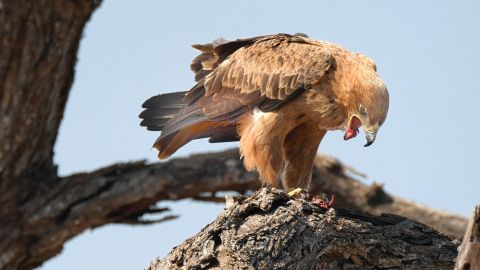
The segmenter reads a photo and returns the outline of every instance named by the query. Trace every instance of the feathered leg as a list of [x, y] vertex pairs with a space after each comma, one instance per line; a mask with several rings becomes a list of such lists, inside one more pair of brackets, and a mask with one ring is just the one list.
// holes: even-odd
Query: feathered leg
[[252, 171], [256, 169], [259, 173], [262, 183], [274, 187], [281, 187], [280, 175], [283, 165], [283, 143], [286, 133], [286, 127], [282, 125], [281, 116], [275, 113], [265, 113], [260, 116], [248, 113], [242, 117], [239, 122], [239, 134], [241, 135], [240, 144], [240, 152], [243, 159], [246, 170]]
[[283, 184], [285, 189], [288, 190], [296, 188], [301, 188], [308, 191], [312, 174], [312, 170], [318, 147], [326, 132], [325, 130], [319, 130], [315, 125], [307, 123], [303, 123], [292, 130], [286, 137], [283, 148], [285, 165], [284, 166]]

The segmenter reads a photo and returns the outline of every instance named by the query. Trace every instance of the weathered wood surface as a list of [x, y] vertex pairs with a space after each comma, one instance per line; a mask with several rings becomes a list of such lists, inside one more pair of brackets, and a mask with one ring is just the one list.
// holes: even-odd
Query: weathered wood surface
[[[112, 223], [144, 224], [153, 222], [144, 220], [143, 215], [168, 210], [154, 208], [155, 203], [162, 200], [176, 200], [188, 198], [219, 201], [215, 194], [224, 191], [234, 191], [246, 193], [259, 187], [258, 177], [256, 173], [246, 172], [238, 156], [238, 151], [236, 149], [223, 152], [197, 155], [188, 158], [174, 159], [166, 163], [146, 164], [142, 162], [117, 164], [88, 173], [82, 173], [59, 179], [57, 183], [41, 193], [24, 201], [19, 209], [24, 218], [16, 221], [14, 229], [0, 226], [0, 243], [4, 243], [6, 248], [0, 255], [0, 262], [22, 262], [21, 258], [36, 265], [59, 253], [67, 240], [87, 229]], [[385, 211], [404, 214], [406, 209], [413, 215], [419, 215], [419, 221], [433, 223], [440, 228], [455, 228], [444, 232], [454, 235], [463, 231], [462, 217], [436, 210], [386, 194], [376, 186], [370, 187], [349, 176], [349, 168], [336, 160], [321, 155], [317, 160], [313, 181], [313, 191], [317, 193], [322, 191], [328, 194], [335, 194], [336, 205], [373, 213]], [[382, 194], [373, 196], [378, 200], [372, 200], [366, 193], [371, 194], [372, 189]], [[174, 215], [165, 215], [160, 221], [172, 219]], [[11, 269], [8, 264], [3, 264], [4, 269]], [[384, 196], [391, 199], [377, 201]], [[27, 264], [23, 269], [30, 269]], [[440, 216], [443, 220], [437, 221]]]
[[455, 269], [458, 270], [473, 270], [480, 269], [480, 205], [477, 205], [474, 210], [472, 217], [469, 221], [467, 229], [462, 243], [460, 247]]
[[[58, 183], [56, 168], [53, 162], [53, 149], [74, 75], [74, 66], [83, 28], [100, 1], [88, 0], [0, 0], [0, 188], [1, 192], [0, 201], [0, 269], [29, 269], [51, 256], [52, 252], [38, 249], [37, 242], [43, 237], [30, 222], [32, 214], [23, 208], [33, 198], [44, 196]], [[38, 205], [37, 207], [47, 209], [49, 205]], [[38, 230], [42, 231], [48, 224], [43, 224]]]
[[432, 228], [403, 217], [387, 214], [375, 217], [364, 213], [347, 210], [342, 208], [325, 210], [302, 199], [290, 199], [284, 192], [268, 188], [264, 188], [247, 198], [240, 198], [235, 201], [231, 198], [227, 200], [226, 210], [200, 232], [173, 249], [166, 258], [154, 260], [149, 270], [172, 269], [453, 269], [455, 262], [458, 242], [436, 231]]

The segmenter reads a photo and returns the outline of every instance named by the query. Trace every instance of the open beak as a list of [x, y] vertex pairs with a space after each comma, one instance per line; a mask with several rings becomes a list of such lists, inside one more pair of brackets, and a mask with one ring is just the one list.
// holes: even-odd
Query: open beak
[[344, 136], [344, 140], [348, 140], [353, 138], [357, 136], [359, 132], [359, 128], [363, 125], [362, 124], [361, 120], [355, 115], [351, 117], [347, 127], [346, 128]]
[[[361, 122], [360, 118], [355, 115], [353, 115], [350, 120], [348, 126], [347, 126], [345, 131], [344, 140], [348, 140], [353, 138], [357, 136], [359, 133], [359, 129], [362, 125], [362, 120]], [[378, 127], [371, 127], [365, 128], [365, 126], [364, 125], [365, 136], [367, 141], [364, 147], [367, 147], [373, 144], [376, 138]]]
[[365, 131], [365, 134], [367, 142], [364, 146], [364, 147], [368, 147], [368, 146], [372, 145], [375, 140], [376, 136], [376, 130], [375, 132], [369, 131]]

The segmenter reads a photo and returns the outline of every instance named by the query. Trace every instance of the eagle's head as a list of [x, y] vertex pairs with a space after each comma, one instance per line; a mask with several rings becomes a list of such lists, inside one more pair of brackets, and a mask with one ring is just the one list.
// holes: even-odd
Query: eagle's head
[[361, 91], [362, 94], [355, 97], [355, 100], [349, 109], [347, 122], [345, 130], [344, 140], [349, 140], [359, 134], [359, 128], [363, 126], [367, 142], [364, 146], [366, 147], [371, 145], [375, 140], [378, 130], [385, 120], [387, 115], [389, 104], [389, 95], [386, 87], [383, 82], [382, 82], [364, 89], [366, 91]]

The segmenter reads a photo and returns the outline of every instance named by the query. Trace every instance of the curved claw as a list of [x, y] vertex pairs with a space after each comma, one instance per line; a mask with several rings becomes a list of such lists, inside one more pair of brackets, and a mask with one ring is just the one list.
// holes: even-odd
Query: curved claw
[[297, 188], [295, 189], [294, 189], [288, 192], [287, 195], [290, 197], [295, 197], [302, 193], [303, 190], [301, 188]]

